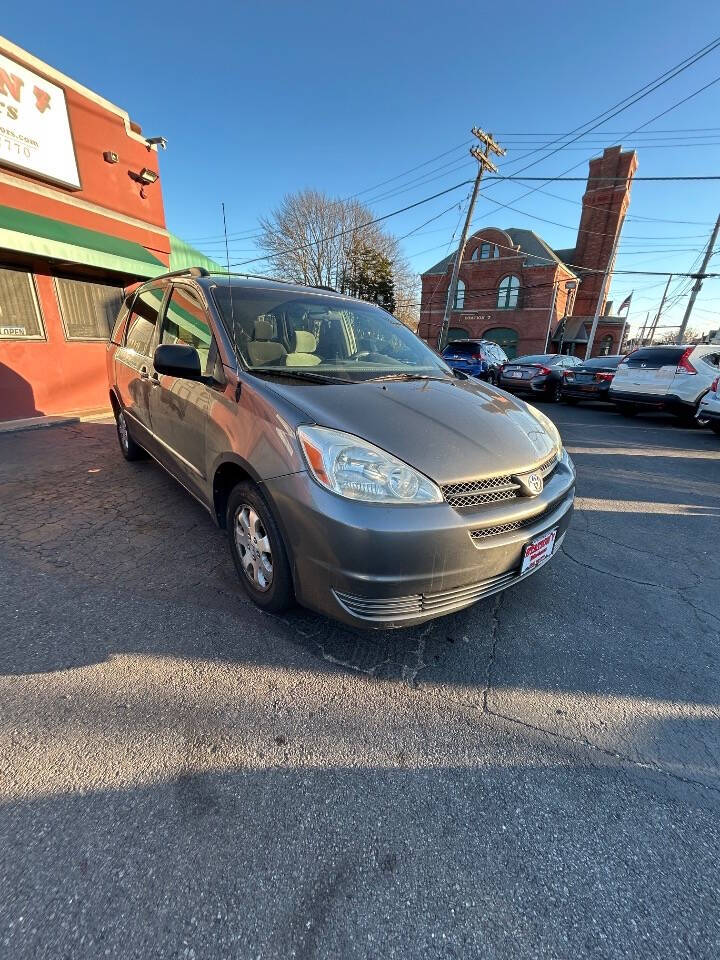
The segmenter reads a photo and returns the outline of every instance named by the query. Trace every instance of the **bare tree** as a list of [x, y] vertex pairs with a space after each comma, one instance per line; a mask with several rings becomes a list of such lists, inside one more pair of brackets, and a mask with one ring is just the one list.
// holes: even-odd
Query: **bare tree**
[[391, 261], [398, 317], [410, 326], [417, 326], [417, 277], [412, 274], [401, 252], [397, 239], [376, 224], [369, 223], [374, 218], [371, 210], [357, 201], [332, 198], [317, 190], [308, 189], [285, 195], [278, 207], [260, 221], [261, 235], [257, 244], [268, 256], [272, 273], [281, 278], [307, 284], [329, 286], [344, 292], [350, 289], [361, 252], [371, 249]]

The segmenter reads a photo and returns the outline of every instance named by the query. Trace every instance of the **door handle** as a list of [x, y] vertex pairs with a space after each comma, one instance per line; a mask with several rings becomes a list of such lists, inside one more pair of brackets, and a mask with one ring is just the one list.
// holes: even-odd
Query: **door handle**
[[149, 375], [148, 371], [146, 367], [141, 367], [140, 370], [140, 375], [141, 379], [145, 379], [145, 380], [149, 379]]

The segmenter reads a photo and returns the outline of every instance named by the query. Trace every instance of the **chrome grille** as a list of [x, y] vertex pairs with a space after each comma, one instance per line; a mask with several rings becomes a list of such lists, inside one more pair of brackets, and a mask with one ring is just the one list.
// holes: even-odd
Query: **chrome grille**
[[489, 526], [470, 531], [471, 540], [476, 543], [487, 538], [515, 531], [536, 524], [552, 514], [565, 502], [563, 501], [556, 501], [543, 511], [527, 518]]
[[[514, 499], [518, 496], [518, 491], [522, 488], [512, 475], [492, 476], [469, 481], [446, 484], [441, 488], [444, 498], [448, 504], [454, 507], [468, 507]], [[559, 456], [556, 452], [539, 466], [517, 471], [518, 475], [535, 471], [540, 472], [544, 479], [551, 474], [557, 464]]]

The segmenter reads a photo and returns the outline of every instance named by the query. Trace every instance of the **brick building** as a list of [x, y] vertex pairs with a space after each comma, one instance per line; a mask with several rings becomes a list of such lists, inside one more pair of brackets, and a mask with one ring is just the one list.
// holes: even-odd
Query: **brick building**
[[[606, 300], [610, 283], [603, 284], [603, 275], [610, 262], [630, 201], [631, 182], [637, 166], [637, 153], [616, 146], [605, 149], [602, 156], [591, 161], [575, 247], [555, 251], [534, 231], [512, 228], [483, 227], [468, 239], [460, 269], [457, 295], [450, 319], [450, 338], [481, 337], [499, 342], [510, 357], [542, 352], [558, 350], [562, 340], [562, 352], [584, 356], [596, 306], [601, 300], [601, 314], [592, 355], [620, 353], [625, 320], [611, 314], [612, 304]], [[455, 256], [455, 251], [422, 274], [421, 312], [418, 332], [431, 346], [437, 344]]]

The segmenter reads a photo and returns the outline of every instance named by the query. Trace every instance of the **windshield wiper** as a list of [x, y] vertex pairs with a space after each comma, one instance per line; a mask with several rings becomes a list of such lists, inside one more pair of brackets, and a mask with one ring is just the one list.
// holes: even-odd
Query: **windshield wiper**
[[252, 367], [248, 372], [255, 374], [271, 374], [315, 382], [326, 383], [345, 383], [350, 384], [358, 382], [350, 379], [330, 376], [330, 375], [311, 372], [295, 368], [277, 367]]
[[382, 375], [375, 377], [369, 378], [364, 382], [394, 381], [431, 381], [453, 383], [452, 377], [443, 377], [420, 374], [406, 373], [400, 372], [392, 374]]

